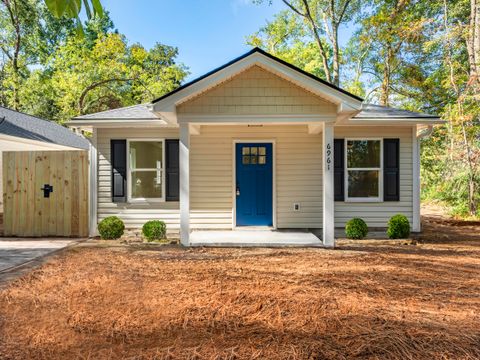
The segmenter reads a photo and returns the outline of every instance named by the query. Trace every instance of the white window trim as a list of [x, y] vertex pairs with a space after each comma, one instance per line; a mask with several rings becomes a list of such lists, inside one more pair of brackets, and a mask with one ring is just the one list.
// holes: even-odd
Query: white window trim
[[[165, 202], [166, 196], [165, 192], [166, 190], [166, 166], [165, 161], [166, 157], [165, 140], [164, 138], [132, 138], [127, 140], [127, 203], [144, 203], [161, 202]], [[130, 142], [162, 142], [162, 166], [161, 170], [162, 188], [162, 198], [132, 198], [132, 182], [131, 178], [130, 155]], [[153, 169], [137, 168], [136, 171], [153, 171]]]
[[[383, 202], [383, 185], [384, 187], [383, 178], [383, 174], [384, 170], [383, 165], [383, 155], [384, 145], [383, 138], [361, 137], [355, 138], [345, 138], [344, 145], [344, 174], [345, 172], [344, 180], [345, 198], [345, 202]], [[348, 141], [380, 141], [380, 167], [362, 168], [348, 168], [348, 158], [347, 149]], [[348, 186], [348, 170], [353, 171], [366, 171], [370, 170], [379, 171], [379, 187], [378, 185], [379, 197], [349, 197]]]

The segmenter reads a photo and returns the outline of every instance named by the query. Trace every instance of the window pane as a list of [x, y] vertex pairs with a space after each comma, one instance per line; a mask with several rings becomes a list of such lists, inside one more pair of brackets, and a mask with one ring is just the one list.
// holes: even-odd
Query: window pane
[[250, 148], [248, 147], [243, 147], [242, 150], [242, 155], [249, 155], [250, 153]]
[[252, 155], [251, 158], [251, 164], [257, 164], [257, 157], [256, 155]]
[[163, 142], [138, 141], [131, 141], [130, 144], [130, 169], [137, 169], [141, 168], [148, 169], [153, 169], [162, 168], [162, 164]]
[[258, 163], [261, 164], [266, 164], [266, 156], [262, 155], [258, 157], [260, 158], [259, 159]]
[[162, 197], [162, 190], [161, 171], [132, 171], [131, 175], [131, 179], [132, 185], [131, 194], [132, 198], [158, 198]]
[[362, 198], [375, 197], [375, 198], [379, 196], [379, 171], [356, 171], [348, 170], [348, 196], [353, 198], [357, 197]]
[[242, 157], [242, 161], [243, 165], [249, 164], [250, 162], [250, 156], [247, 155]]
[[264, 147], [259, 147], [259, 155], [266, 155], [266, 148]]
[[347, 143], [347, 164], [348, 168], [359, 168], [380, 167], [380, 152], [381, 142], [378, 140], [348, 140]]
[[256, 155], [257, 153], [257, 147], [251, 147], [251, 151], [250, 149], [252, 155]]

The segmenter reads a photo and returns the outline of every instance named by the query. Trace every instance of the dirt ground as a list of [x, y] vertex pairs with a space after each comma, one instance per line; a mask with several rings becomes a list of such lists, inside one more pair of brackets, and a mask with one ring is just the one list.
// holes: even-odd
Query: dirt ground
[[15, 281], [0, 293], [0, 359], [326, 359], [480, 359], [480, 225], [472, 224], [454, 225], [439, 217], [426, 218], [424, 235], [419, 237], [417, 245], [344, 245], [335, 250], [313, 249], [185, 249], [165, 246], [147, 250], [143, 247], [77, 247], [57, 256], [41, 267]]

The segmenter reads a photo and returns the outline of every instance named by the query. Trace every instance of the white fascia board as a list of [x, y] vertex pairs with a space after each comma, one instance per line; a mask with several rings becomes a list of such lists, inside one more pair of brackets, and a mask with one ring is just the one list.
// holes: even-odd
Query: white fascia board
[[397, 126], [409, 125], [426, 124], [432, 125], [439, 124], [443, 124], [446, 122], [437, 118], [384, 118], [380, 119], [347, 119], [337, 126], [370, 126], [368, 125]]
[[81, 127], [88, 126], [102, 128], [107, 127], [167, 127], [171, 127], [172, 125], [163, 120], [157, 119], [147, 120], [125, 119], [97, 119], [93, 120], [73, 119], [66, 124], [70, 127]]
[[[17, 143], [21, 143], [26, 145], [25, 151], [39, 150], [38, 147], [44, 148], [44, 150], [75, 150], [82, 151], [86, 149], [84, 149], [63, 145], [35, 140], [18, 137], [6, 135], [4, 134], [0, 134], [0, 142], [1, 140]], [[28, 145], [34, 146], [35, 147], [29, 150]], [[3, 151], [8, 151], [7, 149]]]

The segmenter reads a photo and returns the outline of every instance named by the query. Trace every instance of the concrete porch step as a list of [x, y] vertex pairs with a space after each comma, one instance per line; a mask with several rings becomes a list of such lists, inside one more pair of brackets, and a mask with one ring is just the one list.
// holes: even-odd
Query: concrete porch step
[[244, 230], [220, 231], [193, 231], [190, 235], [190, 246], [229, 247], [323, 247], [322, 241], [311, 232], [293, 231], [263, 230]]

